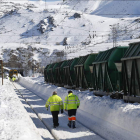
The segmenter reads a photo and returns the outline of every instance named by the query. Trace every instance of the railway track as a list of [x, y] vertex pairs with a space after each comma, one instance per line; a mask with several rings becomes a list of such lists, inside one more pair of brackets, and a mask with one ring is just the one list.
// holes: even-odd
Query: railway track
[[[82, 137], [83, 140], [85, 139], [94, 140], [106, 140], [100, 136], [96, 134], [91, 130], [89, 129], [85, 126], [79, 122], [77, 120], [77, 128], [75, 129], [71, 129], [67, 127], [67, 115], [66, 113], [62, 114], [59, 115], [59, 119], [60, 127], [54, 129], [52, 123], [52, 116], [50, 112], [46, 110], [45, 105], [46, 101], [43, 98], [27, 89], [16, 83], [14, 83], [12, 82], [13, 85], [15, 90], [19, 93], [31, 109], [36, 115], [37, 117], [42, 123], [46, 129], [47, 131], [48, 129], [53, 138], [57, 140], [64, 139], [70, 139], [68, 138], [75, 139], [77, 136]], [[78, 136], [77, 134], [78, 133], [82, 133]]]
[[[11, 82], [14, 87], [15, 90], [16, 88], [16, 90], [22, 98], [21, 100], [20, 98], [21, 102], [23, 102], [22, 99], [26, 102], [26, 105], [24, 105], [25, 108], [29, 107], [31, 109], [27, 109], [31, 111], [28, 112], [30, 112], [35, 115], [30, 116], [33, 121], [32, 117], [33, 118], [34, 118], [38, 119], [38, 123], [36, 120], [36, 122], [32, 121], [35, 123], [36, 127], [38, 127], [38, 125], [45, 129], [44, 132], [41, 133], [46, 133], [46, 134], [44, 134], [41, 135], [44, 137], [44, 135], [47, 137], [48, 137], [51, 139], [57, 139], [55, 137], [47, 127], [47, 126], [42, 119], [34, 109], [28, 101], [23, 95], [17, 88], [13, 82]], [[47, 136], [46, 135], [47, 134], [49, 134]]]

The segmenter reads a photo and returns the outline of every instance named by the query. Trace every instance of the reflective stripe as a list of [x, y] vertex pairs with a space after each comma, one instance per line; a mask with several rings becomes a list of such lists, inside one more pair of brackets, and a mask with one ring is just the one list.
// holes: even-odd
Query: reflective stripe
[[46, 103], [46, 105], [49, 105], [49, 103]]
[[75, 121], [76, 119], [75, 115], [74, 117], [71, 117], [72, 121]]
[[52, 105], [52, 104], [55, 105], [60, 103], [53, 104], [55, 103], [49, 103]]
[[60, 105], [58, 104], [51, 104], [53, 105], [49, 105], [51, 106]]
[[60, 104], [64, 104], [61, 102], [62, 103], [58, 102], [52, 102], [49, 104], [56, 104], [54, 103]]
[[71, 121], [72, 119], [72, 117], [68, 117], [68, 120]]
[[76, 102], [74, 101], [69, 101], [72, 102]]
[[70, 104], [76, 104], [74, 102], [72, 103], [67, 103]]
[[49, 102], [52, 103], [60, 103], [58, 102]]
[[49, 104], [52, 105], [57, 105], [55, 104], [61, 105], [58, 103], [54, 104], [54, 103]]

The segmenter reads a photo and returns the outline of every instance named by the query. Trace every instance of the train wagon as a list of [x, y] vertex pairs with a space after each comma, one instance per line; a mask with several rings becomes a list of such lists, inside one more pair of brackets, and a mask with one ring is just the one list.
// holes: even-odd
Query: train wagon
[[47, 68], [48, 69], [50, 64], [49, 64], [45, 67], [44, 72], [44, 81], [48, 83], [49, 79], [48, 78]]
[[46, 77], [47, 83], [51, 83], [52, 79], [52, 75], [50, 73], [50, 68], [53, 67], [54, 64], [49, 64], [47, 68], [46, 69]]
[[63, 68], [65, 64], [67, 61], [66, 59], [65, 61], [59, 62], [55, 69], [56, 79], [56, 85], [59, 86], [63, 87], [64, 85], [64, 79]]
[[13, 76], [17, 76], [15, 77], [18, 78], [18, 71], [16, 70], [10, 70], [9, 73], [9, 77], [12, 78]]
[[97, 95], [105, 95], [112, 94], [112, 92], [118, 91], [122, 90], [122, 80], [121, 63], [121, 59], [128, 48], [129, 47], [115, 47], [110, 49], [99, 53], [94, 62], [92, 63], [93, 67], [93, 83], [94, 93]]
[[56, 83], [56, 79], [55, 68], [57, 67], [58, 63], [54, 63], [49, 67], [48, 71], [49, 71], [48, 75], [49, 73], [49, 83], [54, 84]]
[[123, 81], [123, 86], [124, 94], [123, 99], [128, 102], [139, 102], [140, 104], [140, 42], [137, 42], [129, 44], [129, 48], [126, 52], [122, 59], [121, 58], [122, 64]]
[[76, 77], [75, 84], [76, 89], [79, 89], [84, 90], [90, 88], [91, 86], [92, 79], [90, 78], [92, 78], [91, 75], [90, 69], [89, 67], [95, 59], [97, 55], [98, 54], [91, 54], [84, 56], [80, 57], [77, 63], [74, 67]]
[[76, 65], [78, 61], [79, 58], [75, 58], [75, 59], [68, 60], [63, 68], [64, 80], [64, 87], [69, 88], [74, 88], [74, 84], [76, 79], [76, 76], [74, 72], [74, 65]]

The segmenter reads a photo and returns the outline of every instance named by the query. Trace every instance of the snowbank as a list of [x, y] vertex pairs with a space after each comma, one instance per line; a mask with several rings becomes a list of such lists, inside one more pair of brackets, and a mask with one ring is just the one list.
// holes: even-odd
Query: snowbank
[[34, 111], [37, 115], [42, 121], [51, 133], [55, 138], [55, 139], [60, 140], [65, 140], [69, 139], [73, 140], [77, 139], [82, 140], [105, 140], [93, 132], [91, 131], [87, 128], [79, 123], [76, 123], [76, 129], [71, 129], [67, 126], [68, 120], [68, 116], [65, 114], [59, 114], [59, 127], [55, 128], [53, 128], [53, 125], [52, 116], [51, 112], [46, 110], [45, 105], [46, 101], [44, 99], [40, 99], [40, 97], [39, 97], [30, 91], [26, 88], [16, 83], [14, 83], [14, 84], [16, 88], [22, 95], [26, 101]]
[[[137, 136], [140, 140], [140, 132], [139, 134], [140, 126], [140, 106], [138, 103], [132, 104], [128, 103], [124, 103], [123, 100], [116, 100], [110, 99], [110, 98], [105, 96], [103, 97], [98, 97], [92, 94], [91, 92], [87, 91], [82, 92], [74, 90], [73, 89], [74, 94], [77, 94], [81, 102], [80, 109], [82, 111], [83, 111], [88, 114], [93, 116], [94, 119], [94, 115], [95, 116], [100, 119], [110, 123], [114, 125], [119, 127], [120, 129], [127, 130], [129, 134], [130, 134]], [[31, 78], [23, 78], [22, 76], [19, 82], [19, 83], [32, 91], [36, 92], [37, 93], [42, 97], [47, 100], [47, 98], [51, 95], [54, 90], [58, 92], [58, 96], [59, 94], [62, 98], [64, 101], [64, 99], [67, 94], [67, 89], [61, 87], [57, 87], [53, 85], [45, 84], [43, 82], [43, 78], [40, 80], [35, 79], [31, 80]]]
[[[2, 87], [0, 81], [0, 139], [3, 140], [9, 140], [7, 139], [14, 140], [42, 140], [35, 126], [31, 120], [23, 107], [22, 103], [20, 102], [18, 97], [13, 89], [12, 84], [8, 81], [10, 80], [4, 80], [4, 84]], [[1, 77], [0, 80], [1, 82]]]

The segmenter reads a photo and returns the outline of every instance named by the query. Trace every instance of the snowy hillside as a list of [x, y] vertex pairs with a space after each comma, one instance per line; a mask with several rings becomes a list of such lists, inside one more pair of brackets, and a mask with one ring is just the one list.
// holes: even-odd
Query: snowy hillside
[[132, 16], [136, 15], [140, 13], [139, 5], [139, 1], [138, 0], [134, 1], [122, 0], [108, 0], [110, 1], [106, 0], [101, 1], [95, 0], [96, 1], [86, 0], [87, 1], [79, 0], [74, 1], [68, 0], [65, 2], [72, 7], [75, 5], [76, 5], [75, 7], [76, 9], [84, 12], [84, 13], [91, 14], [99, 15], [103, 16], [104, 15], [106, 17], [111, 17], [115, 18], [114, 17], [118, 18], [123, 17], [121, 18], [128, 17], [134, 17]]
[[[114, 0], [106, 1], [77, 0], [73, 1], [69, 0], [64, 1], [66, 2], [58, 1], [54, 2], [36, 1], [23, 1], [21, 2], [17, 1], [11, 2], [1, 1], [0, 20], [0, 49], [1, 54], [0, 57], [6, 62], [8, 58], [4, 52], [9, 53], [9, 49], [16, 51], [17, 48], [27, 48], [30, 46], [33, 48], [37, 46], [42, 48], [42, 53], [31, 52], [28, 49], [28, 52], [33, 54], [32, 60], [37, 62], [35, 63], [44, 62], [39, 65], [45, 66], [49, 63], [55, 62], [57, 60], [68, 59], [82, 55], [85, 55], [93, 52], [97, 52], [103, 50], [113, 47], [112, 41], [113, 39], [113, 31], [114, 27], [117, 40], [117, 45], [126, 46], [131, 42], [140, 40], [140, 8], [139, 10], [140, 1], [118, 1]], [[62, 54], [57, 55], [53, 52], [58, 52], [62, 50]], [[47, 48], [47, 55], [41, 55], [46, 52], [43, 48]], [[22, 61], [26, 60], [21, 57]], [[17, 51], [18, 55], [21, 54]], [[24, 67], [24, 65], [21, 66]]]

